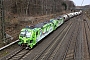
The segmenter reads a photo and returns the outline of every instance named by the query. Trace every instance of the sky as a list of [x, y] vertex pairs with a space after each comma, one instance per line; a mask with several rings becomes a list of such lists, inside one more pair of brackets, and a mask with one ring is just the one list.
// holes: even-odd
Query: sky
[[[89, 5], [90, 4], [90, 0], [78, 0], [72, 0], [76, 6], [81, 6], [81, 3], [82, 4], [82, 6], [87, 5]], [[83, 5], [82, 3], [82, 2], [83, 1]]]

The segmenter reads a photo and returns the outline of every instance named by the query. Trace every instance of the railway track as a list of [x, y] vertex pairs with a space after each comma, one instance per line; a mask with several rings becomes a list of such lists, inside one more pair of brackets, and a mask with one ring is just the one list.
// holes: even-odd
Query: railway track
[[84, 20], [84, 28], [85, 26], [84, 31], [84, 35], [86, 35], [85, 38], [85, 45], [86, 43], [85, 47], [86, 49], [84, 54], [82, 54], [86, 57], [82, 59], [86, 60], [85, 59], [89, 60], [90, 58], [90, 37], [89, 39], [90, 33], [90, 25], [89, 27], [90, 23], [89, 21], [88, 23], [87, 19], [85, 22]]
[[[80, 18], [77, 19], [77, 24], [76, 24], [76, 28], [73, 35], [72, 42], [70, 45], [71, 45], [68, 51], [67, 56], [66, 56], [65, 60], [78, 60], [78, 58], [80, 58], [81, 57], [81, 53], [83, 52], [81, 51], [81, 44], [82, 42], [81, 42], [82, 41], [82, 21], [80, 20]], [[80, 59], [79, 60], [80, 60]]]
[[[79, 29], [76, 40], [75, 47], [74, 51], [75, 51], [74, 55], [74, 59], [67, 59], [70, 60], [89, 60], [90, 58], [89, 51], [89, 47], [90, 45], [88, 45], [89, 43], [89, 36], [90, 32], [89, 34], [90, 30], [89, 32], [89, 26], [88, 25], [90, 21], [86, 20], [82, 20], [84, 19], [82, 18], [80, 20], [79, 18], [80, 21], [79, 22], [80, 26], [79, 24]], [[88, 21], [88, 22], [87, 23], [87, 21]], [[74, 39], [74, 41], [75, 41], [75, 40]]]
[[[4, 57], [0, 60], [12, 60], [16, 59], [17, 60], [24, 56], [24, 54], [28, 52], [27, 49], [24, 53], [24, 49], [20, 47], [19, 47], [13, 52], [12, 53], [14, 54], [7, 54], [9, 55]], [[21, 56], [21, 57], [20, 58], [20, 56]], [[18, 57], [19, 57], [19, 58], [18, 59]]]
[[75, 47], [73, 49], [73, 59], [71, 60], [78, 60], [78, 58], [81, 58], [81, 54], [82, 50], [81, 52], [81, 46], [82, 40], [81, 39], [82, 33], [81, 22], [80, 18], [76, 21], [79, 21], [76, 23], [80, 23], [76, 26], [79, 26], [75, 28], [79, 28], [78, 29], [75, 35], [74, 34], [75, 38], [74, 40], [74, 38], [72, 39], [76, 42], [72, 44], [74, 44], [75, 45], [71, 47]]
[[79, 27], [76, 27], [80, 25], [80, 23], [78, 21], [75, 25], [76, 30], [75, 28], [73, 31], [75, 32], [72, 32], [72, 33], [69, 40], [70, 41], [67, 46], [66, 50], [61, 60], [74, 60], [74, 59], [75, 55], [74, 57], [76, 44], [77, 42], [77, 38], [79, 30]]
[[29, 50], [23, 49], [21, 49], [21, 50], [17, 52], [17, 53], [5, 59], [8, 60], [18, 60], [22, 58], [23, 56], [29, 52]]

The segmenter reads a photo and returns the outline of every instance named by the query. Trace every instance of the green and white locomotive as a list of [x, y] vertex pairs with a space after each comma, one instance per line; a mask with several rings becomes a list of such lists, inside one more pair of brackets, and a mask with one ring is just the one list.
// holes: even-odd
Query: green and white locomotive
[[56, 28], [60, 26], [63, 22], [63, 19], [61, 18], [57, 19], [50, 19], [50, 21], [45, 22], [37, 24], [37, 25], [32, 26], [28, 26], [22, 29], [19, 36], [19, 43], [18, 44], [22, 46], [28, 47], [29, 48], [33, 48], [34, 44], [35, 46], [36, 44], [37, 43], [50, 33], [55, 30], [56, 30]]

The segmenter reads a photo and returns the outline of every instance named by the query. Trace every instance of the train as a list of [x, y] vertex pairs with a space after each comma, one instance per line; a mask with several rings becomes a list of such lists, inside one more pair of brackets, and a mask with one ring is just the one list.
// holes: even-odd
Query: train
[[66, 21], [67, 21], [71, 18], [79, 15], [83, 13], [82, 12], [81, 10], [78, 12], [74, 12], [66, 14], [61, 15], [55, 18], [50, 19], [49, 21], [44, 21], [46, 22], [39, 23], [35, 25], [29, 26], [24, 27], [26, 28], [21, 29], [21, 31], [19, 35], [19, 40], [18, 45], [26, 48], [27, 49], [31, 49], [39, 42], [48, 35], [55, 30], [60, 26]]

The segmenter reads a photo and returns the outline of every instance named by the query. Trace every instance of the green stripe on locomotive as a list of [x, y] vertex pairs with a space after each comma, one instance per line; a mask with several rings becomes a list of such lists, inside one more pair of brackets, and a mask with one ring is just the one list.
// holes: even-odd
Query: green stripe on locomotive
[[63, 24], [64, 21], [63, 18], [59, 18], [61, 19], [50, 19], [50, 22], [51, 20], [54, 25], [54, 30], [56, 30], [56, 28], [60, 26], [62, 24]]
[[58, 20], [58, 26], [59, 26], [64, 23], [64, 19], [62, 18], [56, 20]]

